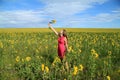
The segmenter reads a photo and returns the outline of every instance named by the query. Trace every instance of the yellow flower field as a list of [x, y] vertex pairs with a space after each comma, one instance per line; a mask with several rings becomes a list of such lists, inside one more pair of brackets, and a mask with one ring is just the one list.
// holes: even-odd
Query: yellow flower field
[[120, 67], [120, 32], [91, 32], [74, 32], [68, 31], [68, 40], [69, 52], [67, 53], [66, 54], [65, 58], [61, 64], [61, 62], [57, 55], [57, 38], [54, 34], [54, 33], [49, 31], [47, 32], [38, 32], [40, 31], [32, 32], [21, 32], [17, 31], [19, 32], [1, 32], [0, 35], [0, 79], [3, 80], [119, 80], [120, 78], [120, 71], [119, 73]]

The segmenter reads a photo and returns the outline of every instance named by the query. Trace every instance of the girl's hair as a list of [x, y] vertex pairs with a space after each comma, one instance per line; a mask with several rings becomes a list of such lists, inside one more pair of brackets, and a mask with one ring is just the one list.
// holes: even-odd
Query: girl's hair
[[67, 32], [64, 28], [63, 31], [63, 36], [67, 38], [68, 41], [68, 39]]
[[61, 33], [59, 31], [58, 34], [59, 38], [61, 35]]

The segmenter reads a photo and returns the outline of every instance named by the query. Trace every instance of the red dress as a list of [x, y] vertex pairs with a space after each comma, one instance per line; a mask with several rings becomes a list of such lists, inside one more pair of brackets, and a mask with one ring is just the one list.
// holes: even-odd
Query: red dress
[[58, 55], [62, 60], [65, 54], [65, 45], [64, 36], [60, 37], [58, 39]]

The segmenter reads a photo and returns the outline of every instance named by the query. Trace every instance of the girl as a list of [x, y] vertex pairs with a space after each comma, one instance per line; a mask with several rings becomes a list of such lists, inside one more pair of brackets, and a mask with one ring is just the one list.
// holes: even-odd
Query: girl
[[65, 52], [69, 51], [68, 50], [68, 43], [67, 40], [68, 42], [67, 33], [65, 29], [61, 30], [59, 33], [52, 27], [50, 23], [48, 23], [49, 28], [58, 36], [58, 55], [61, 60], [62, 61], [65, 55]]

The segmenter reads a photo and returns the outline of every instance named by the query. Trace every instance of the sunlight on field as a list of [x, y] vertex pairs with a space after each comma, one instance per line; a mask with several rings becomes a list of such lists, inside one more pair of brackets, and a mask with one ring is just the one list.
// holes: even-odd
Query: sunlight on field
[[[104, 29], [100, 28], [102, 29], [92, 28], [56, 28], [57, 31], [59, 31], [63, 29], [65, 29], [69, 32], [120, 32], [120, 29]], [[2, 28], [1, 27], [0, 32], [50, 32], [52, 31], [48, 28]]]

